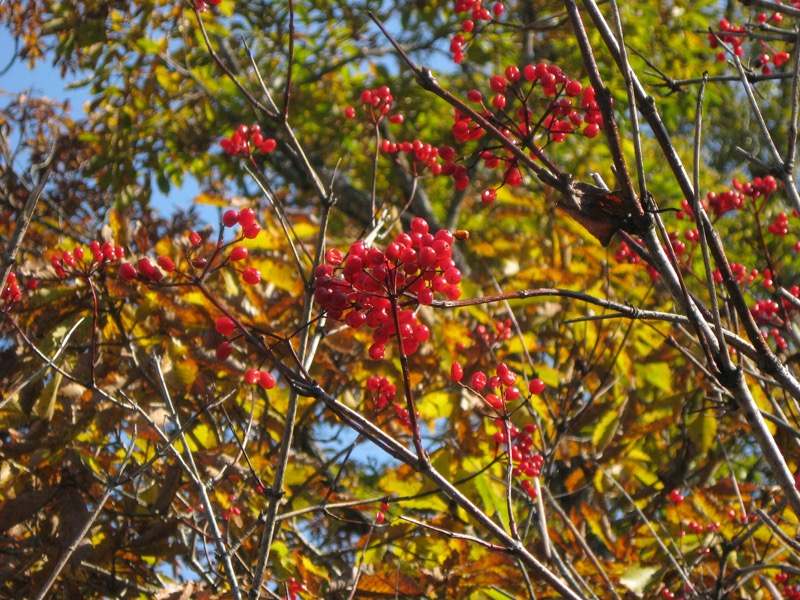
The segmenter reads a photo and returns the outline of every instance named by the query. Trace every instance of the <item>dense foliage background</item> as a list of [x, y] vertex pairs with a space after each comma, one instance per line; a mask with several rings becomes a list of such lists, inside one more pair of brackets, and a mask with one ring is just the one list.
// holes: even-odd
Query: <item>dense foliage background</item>
[[[0, 233], [3, 243], [0, 328], [0, 593], [3, 597], [316, 598], [800, 598], [799, 494], [800, 386], [798, 382], [800, 205], [794, 170], [798, 97], [797, 4], [686, 2], [455, 2], [78, 1], [0, 2], [0, 21], [16, 39], [12, 61], [51, 62], [90, 97], [77, 120], [61, 102], [32, 94], [0, 94]], [[201, 192], [174, 216], [153, 210], [153, 196], [178, 197], [185, 182], [196, 182]]]

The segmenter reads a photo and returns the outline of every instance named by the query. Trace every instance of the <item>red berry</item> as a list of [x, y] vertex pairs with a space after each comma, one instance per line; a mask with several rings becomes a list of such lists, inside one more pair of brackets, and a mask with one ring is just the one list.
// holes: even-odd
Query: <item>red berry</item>
[[497, 194], [496, 189], [488, 189], [483, 191], [481, 195], [481, 199], [483, 203], [488, 204], [492, 203], [496, 200]]
[[505, 68], [505, 76], [508, 81], [512, 83], [515, 83], [519, 81], [521, 76], [520, 69], [516, 66], [512, 65]]
[[136, 269], [131, 263], [125, 262], [120, 265], [119, 272], [121, 278], [126, 281], [131, 281], [137, 279], [137, 274]]
[[451, 366], [450, 373], [450, 377], [451, 381], [456, 382], [456, 383], [461, 381], [463, 377], [464, 373], [463, 368], [459, 362], [453, 362]]
[[426, 220], [419, 217], [417, 217], [412, 220], [411, 225], [411, 231], [417, 233], [424, 234], [429, 232], [429, 226]]
[[261, 226], [257, 223], [253, 222], [254, 223], [250, 223], [242, 228], [242, 232], [245, 238], [249, 239], [253, 239], [257, 237], [261, 230]]
[[600, 129], [598, 125], [594, 123], [589, 123], [591, 124], [587, 124], [583, 131], [583, 135], [591, 139], [595, 138], [599, 133]]
[[227, 360], [230, 356], [233, 348], [231, 342], [226, 341], [219, 344], [216, 349], [215, 354], [217, 359], [221, 361]]
[[582, 85], [579, 81], [571, 80], [566, 83], [565, 89], [565, 93], [569, 96], [578, 96], [582, 91]]
[[259, 270], [253, 267], [245, 268], [242, 274], [242, 278], [245, 283], [252, 285], [258, 284], [261, 280], [261, 274]]
[[234, 209], [228, 209], [223, 215], [222, 220], [224, 226], [229, 228], [233, 227], [239, 223], [239, 211]]
[[244, 247], [240, 246], [236, 246], [231, 249], [231, 251], [229, 255], [229, 259], [234, 262], [243, 260], [248, 257], [248, 250]]
[[347, 107], [345, 110], [345, 117], [349, 119], [351, 119], [355, 117], [355, 111], [354, 107], [350, 106], [352, 107]]
[[507, 86], [507, 80], [502, 76], [493, 76], [490, 80], [490, 86], [493, 91], [497, 93], [501, 93], [505, 91]]
[[385, 353], [385, 348], [384, 344], [375, 342], [371, 345], [368, 351], [368, 353], [371, 359], [376, 361], [380, 360], [384, 357]]
[[337, 266], [342, 264], [343, 260], [343, 256], [341, 252], [335, 248], [331, 248], [326, 252], [325, 257], [327, 263]]
[[226, 316], [222, 316], [217, 319], [215, 323], [215, 328], [217, 332], [224, 336], [228, 336], [234, 332], [236, 326], [233, 320]]
[[243, 228], [248, 225], [255, 222], [255, 218], [256, 216], [254, 210], [251, 208], [246, 208], [239, 211], [239, 223]]
[[531, 394], [537, 395], [541, 394], [544, 390], [545, 386], [544, 382], [537, 378], [531, 380], [529, 384], [529, 390]]
[[169, 258], [164, 256], [158, 256], [157, 261], [158, 265], [166, 272], [170, 273], [170, 272], [174, 271], [175, 266], [173, 261]]
[[200, 245], [202, 241], [202, 239], [199, 233], [195, 231], [189, 232], [188, 239], [190, 244], [196, 247]]
[[245, 373], [244, 378], [247, 383], [252, 385], [258, 382], [260, 376], [260, 372], [256, 369], [250, 368]]
[[474, 390], [479, 391], [483, 390], [486, 386], [487, 382], [487, 377], [484, 372], [479, 371], [474, 373], [471, 377], [470, 385]]
[[258, 382], [259, 386], [266, 390], [274, 389], [275, 383], [275, 379], [269, 372], [263, 371], [259, 373]]
[[776, 52], [773, 57], [773, 64], [778, 67], [790, 60], [790, 55], [786, 52]]

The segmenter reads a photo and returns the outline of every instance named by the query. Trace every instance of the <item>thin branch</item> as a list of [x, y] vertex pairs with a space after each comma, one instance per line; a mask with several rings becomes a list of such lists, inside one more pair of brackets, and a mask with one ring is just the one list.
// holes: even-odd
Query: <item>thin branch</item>
[[130, 458], [134, 449], [136, 440], [136, 432], [134, 431], [116, 477], [108, 482], [103, 496], [97, 502], [94, 510], [89, 516], [78, 533], [67, 548], [63, 550], [59, 559], [53, 571], [35, 597], [35, 600], [44, 600], [57, 579], [61, 572], [75, 552], [81, 542], [86, 536], [94, 523], [104, 508], [106, 502], [118, 483], [117, 477], [122, 473]]
[[29, 194], [24, 205], [17, 215], [16, 224], [14, 232], [4, 253], [0, 262], [0, 291], [5, 288], [7, 279], [15, 263], [16, 257], [23, 240], [31, 221], [38, 202], [48, 181], [53, 169], [51, 162], [49, 162], [40, 177], [39, 181], [35, 187]]
[[153, 356], [152, 364], [155, 368], [162, 396], [180, 432], [180, 439], [184, 449], [186, 465], [194, 482], [207, 516], [207, 522], [210, 528], [217, 552], [218, 559], [222, 561], [223, 565], [234, 600], [242, 600], [237, 577], [217, 523], [214, 509], [194, 460], [194, 457], [187, 440], [178, 414], [172, 401], [170, 393], [162, 372], [159, 357]]

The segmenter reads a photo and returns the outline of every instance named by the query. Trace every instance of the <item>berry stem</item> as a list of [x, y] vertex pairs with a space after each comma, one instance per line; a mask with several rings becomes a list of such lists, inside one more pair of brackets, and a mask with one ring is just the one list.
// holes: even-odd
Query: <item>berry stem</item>
[[504, 410], [503, 421], [503, 429], [505, 436], [505, 440], [507, 456], [506, 469], [506, 500], [509, 523], [509, 529], [510, 533], [515, 540], [521, 541], [514, 516], [512, 493], [513, 493], [513, 468], [512, 447], [513, 445], [510, 425], [507, 411]]
[[409, 414], [409, 421], [412, 434], [412, 438], [420, 468], [424, 471], [430, 464], [429, 458], [422, 444], [411, 384], [408, 359], [404, 351], [400, 325], [397, 297], [392, 289], [392, 293], [389, 298], [395, 327], [395, 335], [400, 356], [406, 402], [406, 406]]

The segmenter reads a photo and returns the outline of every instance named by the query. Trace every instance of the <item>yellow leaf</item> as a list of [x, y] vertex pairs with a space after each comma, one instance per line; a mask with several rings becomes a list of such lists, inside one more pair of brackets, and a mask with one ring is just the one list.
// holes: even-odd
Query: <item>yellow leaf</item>
[[32, 415], [40, 419], [49, 421], [53, 416], [60, 386], [63, 378], [61, 372], [55, 372], [53, 379], [47, 384], [39, 397], [34, 404], [32, 411]]
[[620, 416], [619, 412], [616, 408], [612, 408], [605, 413], [596, 424], [592, 436], [593, 443], [598, 452], [602, 452], [614, 438], [620, 421]]
[[229, 200], [221, 196], [213, 195], [205, 193], [201, 193], [193, 199], [194, 204], [198, 204], [222, 207], [228, 207], [230, 204]]

